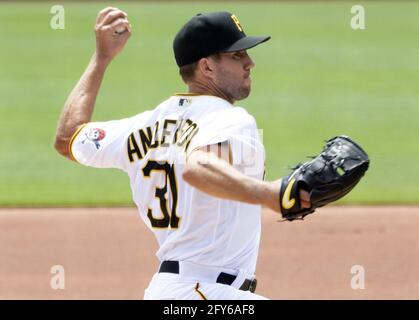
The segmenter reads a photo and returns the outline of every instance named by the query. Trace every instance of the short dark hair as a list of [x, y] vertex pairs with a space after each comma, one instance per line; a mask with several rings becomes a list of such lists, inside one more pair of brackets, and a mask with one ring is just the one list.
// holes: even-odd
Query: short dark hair
[[186, 83], [192, 79], [193, 79], [196, 69], [198, 65], [198, 62], [193, 62], [193, 63], [182, 66], [179, 69], [179, 73], [182, 78], [185, 84]]
[[[179, 67], [179, 73], [182, 78], [185, 84], [186, 83], [194, 78], [195, 72], [198, 66], [199, 60], [198, 61], [188, 64], [184, 66]], [[218, 61], [219, 59], [220, 61], [221, 57], [220, 53], [217, 53], [210, 56], [214, 58], [214, 59]]]

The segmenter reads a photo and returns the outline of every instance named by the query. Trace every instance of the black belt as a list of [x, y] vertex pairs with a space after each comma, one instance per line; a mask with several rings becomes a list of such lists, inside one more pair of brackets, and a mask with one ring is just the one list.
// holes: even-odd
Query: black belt
[[[159, 273], [170, 273], [179, 274], [179, 262], [177, 261], [163, 261], [160, 266], [159, 271]], [[216, 282], [219, 283], [223, 284], [230, 285], [233, 283], [237, 276], [222, 272], [221, 272], [217, 278]], [[243, 283], [239, 289], [245, 291], [255, 292], [257, 284], [257, 280], [255, 279], [251, 279], [253, 280], [246, 279]]]

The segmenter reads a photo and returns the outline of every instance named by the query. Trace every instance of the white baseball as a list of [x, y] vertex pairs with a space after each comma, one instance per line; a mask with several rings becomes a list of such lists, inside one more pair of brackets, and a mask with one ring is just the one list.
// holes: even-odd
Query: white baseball
[[120, 34], [124, 32], [126, 29], [126, 28], [127, 27], [123, 26], [119, 25], [121, 26], [117, 26], [115, 29], [116, 32]]

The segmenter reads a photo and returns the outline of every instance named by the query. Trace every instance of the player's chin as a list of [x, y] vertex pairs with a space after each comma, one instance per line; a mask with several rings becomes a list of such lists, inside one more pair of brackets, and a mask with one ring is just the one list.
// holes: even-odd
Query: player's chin
[[246, 99], [250, 94], [251, 90], [251, 87], [249, 86], [244, 87], [244, 85], [239, 92], [235, 100], [239, 101], [240, 100]]

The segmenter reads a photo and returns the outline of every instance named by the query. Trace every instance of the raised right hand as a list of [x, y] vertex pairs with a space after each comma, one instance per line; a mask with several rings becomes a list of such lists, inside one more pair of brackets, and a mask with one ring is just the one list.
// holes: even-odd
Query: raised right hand
[[[113, 7], [107, 7], [99, 12], [97, 18], [95, 27], [96, 39], [96, 57], [98, 60], [107, 64], [120, 52], [121, 52], [131, 34], [131, 25], [128, 20], [128, 16], [125, 12]], [[119, 33], [115, 30], [126, 28], [124, 32]]]

